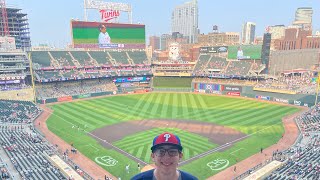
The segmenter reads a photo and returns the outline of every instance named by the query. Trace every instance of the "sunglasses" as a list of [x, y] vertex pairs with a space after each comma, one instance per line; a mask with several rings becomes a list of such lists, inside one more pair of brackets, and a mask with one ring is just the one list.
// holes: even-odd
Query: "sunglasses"
[[168, 155], [171, 157], [177, 156], [180, 152], [178, 149], [158, 149], [153, 152], [159, 157], [161, 157], [165, 156], [166, 152], [168, 152]]

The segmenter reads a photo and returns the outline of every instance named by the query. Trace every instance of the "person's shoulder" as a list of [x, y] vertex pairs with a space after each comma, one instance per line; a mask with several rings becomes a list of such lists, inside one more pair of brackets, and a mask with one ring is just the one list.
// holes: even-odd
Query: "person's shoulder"
[[153, 178], [153, 173], [154, 169], [151, 169], [153, 170], [146, 171], [138, 174], [131, 178], [130, 180], [152, 180]]
[[179, 170], [180, 171], [182, 180], [198, 180], [198, 178], [186, 172]]

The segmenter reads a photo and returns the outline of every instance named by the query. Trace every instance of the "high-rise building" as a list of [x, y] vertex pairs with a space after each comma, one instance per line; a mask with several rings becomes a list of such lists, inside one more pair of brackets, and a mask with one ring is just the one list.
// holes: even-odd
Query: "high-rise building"
[[[31, 44], [29, 28], [29, 24], [27, 16], [28, 15], [22, 12], [21, 13], [21, 9], [13, 8], [6, 8], [7, 14], [9, 33], [10, 31], [10, 36], [15, 38], [15, 42], [16, 46], [17, 49], [30, 50], [31, 48]], [[0, 34], [4, 34], [4, 30], [3, 23], [0, 23]], [[0, 22], [2, 22], [2, 16], [0, 16]]]
[[199, 31], [198, 28], [198, 7], [197, 0], [193, 0], [177, 6], [176, 6], [172, 14], [171, 25], [171, 32], [178, 32], [182, 34], [187, 38], [188, 38], [188, 43], [193, 43], [197, 42], [197, 35]]
[[271, 34], [271, 41], [270, 48], [271, 50], [275, 50], [275, 40], [277, 40], [283, 38], [285, 34], [285, 29], [287, 28], [283, 25], [276, 25], [272, 26], [268, 26], [266, 30], [266, 32]]
[[303, 28], [305, 30], [312, 30], [312, 19], [313, 11], [311, 7], [302, 7], [297, 9], [295, 15], [295, 19], [293, 23], [293, 25], [298, 26], [301, 28]]
[[164, 51], [165, 50], [167, 49], [167, 42], [171, 37], [171, 35], [167, 34], [162, 34], [160, 40], [161, 44], [160, 45], [160, 49]]
[[243, 24], [242, 29], [241, 43], [244, 44], [253, 44], [254, 42], [255, 36], [255, 32], [256, 24], [252, 22], [247, 22]]
[[149, 46], [151, 46], [153, 50], [161, 49], [160, 48], [160, 38], [157, 36], [150, 36], [149, 39]]

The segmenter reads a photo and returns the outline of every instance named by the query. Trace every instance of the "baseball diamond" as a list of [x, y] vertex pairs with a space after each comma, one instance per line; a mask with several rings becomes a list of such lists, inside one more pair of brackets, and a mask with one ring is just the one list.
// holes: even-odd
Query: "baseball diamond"
[[[48, 106], [54, 110], [47, 122], [48, 128], [62, 139], [75, 147], [83, 154], [97, 163], [103, 168], [115, 176], [127, 179], [138, 172], [136, 165], [138, 161], [143, 167], [152, 163], [150, 159], [150, 150], [152, 138], [160, 132], [169, 131], [179, 135], [184, 149], [184, 158], [180, 164], [180, 168], [194, 174], [201, 179], [205, 179], [260, 151], [260, 148], [266, 148], [277, 142], [285, 131], [281, 120], [285, 116], [297, 112], [300, 108], [274, 104], [242, 98], [236, 98], [188, 93], [146, 93], [147, 94], [113, 96], [51, 105]], [[101, 163], [101, 159], [108, 159], [108, 162], [112, 161], [112, 166]], [[130, 164], [131, 169], [129, 173], [124, 173], [126, 164]], [[95, 148], [90, 148], [89, 144]], [[99, 162], [95, 161], [99, 157]]]

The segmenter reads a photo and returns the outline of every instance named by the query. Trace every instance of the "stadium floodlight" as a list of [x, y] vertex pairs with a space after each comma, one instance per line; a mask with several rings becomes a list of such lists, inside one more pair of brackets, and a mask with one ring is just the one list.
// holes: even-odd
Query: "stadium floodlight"
[[132, 23], [132, 8], [130, 4], [121, 3], [115, 2], [106, 2], [99, 0], [84, 0], [84, 18], [86, 22], [87, 20], [87, 9], [110, 10], [119, 11], [128, 12], [128, 15], [129, 23], [133, 24]]

